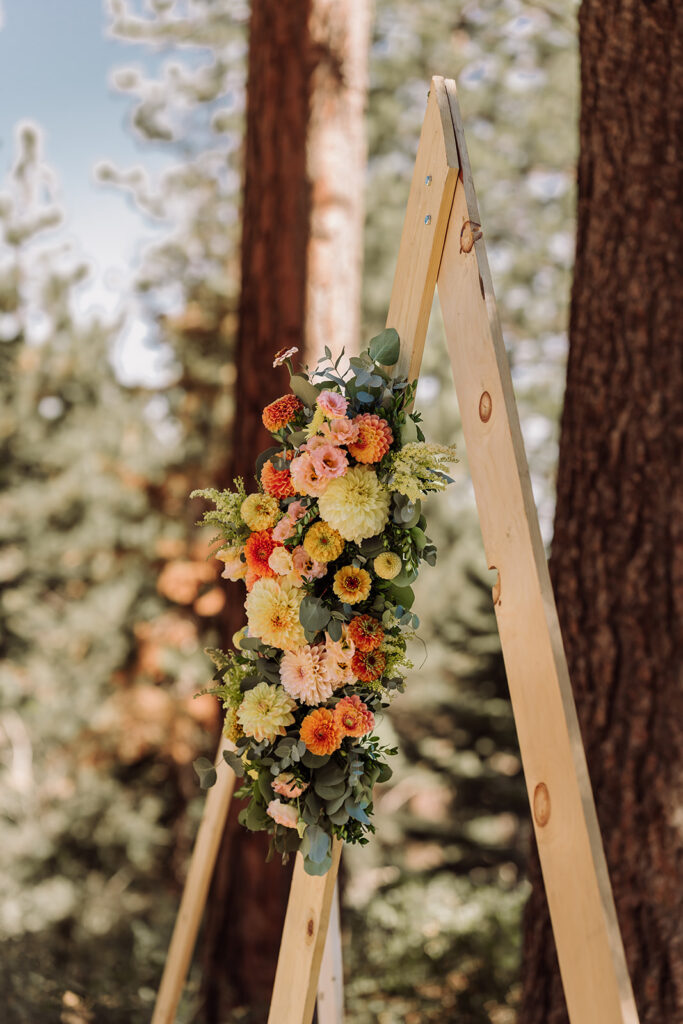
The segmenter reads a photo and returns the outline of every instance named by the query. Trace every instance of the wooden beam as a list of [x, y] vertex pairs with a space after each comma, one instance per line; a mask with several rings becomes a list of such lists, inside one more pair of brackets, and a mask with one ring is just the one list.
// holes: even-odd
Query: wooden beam
[[342, 844], [338, 839], [333, 844], [333, 863], [324, 876], [311, 876], [306, 874], [302, 855], [297, 853], [269, 1014], [267, 1024], [295, 1024], [312, 1022], [316, 999], [318, 978], [328, 927]]
[[336, 883], [332, 902], [329, 922], [320, 971], [317, 995], [317, 1024], [342, 1024], [344, 1015], [344, 986], [339, 897], [339, 887]]
[[235, 783], [235, 774], [223, 759], [222, 752], [232, 746], [223, 736], [217, 751], [217, 781], [208, 793], [202, 817], [189, 866], [188, 873], [156, 1001], [151, 1024], [174, 1024], [177, 1010], [194, 949], [198, 932]]
[[547, 564], [537, 517], [506, 352], [499, 323], [454, 83], [446, 83], [463, 176], [457, 187], [438, 278], [438, 290], [488, 565], [498, 570], [494, 603], [566, 999], [572, 1024], [637, 1024], [638, 1017], [624, 956]]
[[458, 176], [459, 164], [445, 84], [442, 78], [433, 78], [431, 84], [411, 184], [386, 323], [397, 330], [401, 340], [400, 360], [395, 369], [395, 374], [415, 381], [419, 373], [447, 226]]

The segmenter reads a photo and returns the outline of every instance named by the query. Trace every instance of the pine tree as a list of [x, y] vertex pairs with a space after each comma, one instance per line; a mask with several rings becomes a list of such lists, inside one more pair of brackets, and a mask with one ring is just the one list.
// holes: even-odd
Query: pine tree
[[[675, 797], [681, 774], [680, 620], [675, 615], [682, 588], [680, 523], [682, 507], [683, 373], [679, 335], [683, 296], [680, 208], [680, 165], [676, 152], [683, 107], [676, 71], [681, 69], [683, 40], [680, 12], [673, 3], [601, 3], [585, 0], [580, 13], [582, 93], [581, 104], [577, 252], [570, 325], [570, 346], [558, 476], [558, 498], [551, 566], [559, 614], [614, 895], [642, 1024], [683, 1020], [680, 845]], [[526, 913], [524, 1021], [559, 1024], [567, 1019], [539, 866], [535, 859], [531, 871], [534, 888]]]

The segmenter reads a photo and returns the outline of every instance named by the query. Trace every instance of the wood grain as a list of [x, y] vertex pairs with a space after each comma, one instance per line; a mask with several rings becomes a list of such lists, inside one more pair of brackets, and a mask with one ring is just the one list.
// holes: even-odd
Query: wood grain
[[324, 876], [310, 876], [305, 873], [303, 856], [297, 854], [270, 1009], [268, 1024], [311, 1024], [315, 1007], [318, 980], [335, 888], [342, 843], [335, 839], [333, 846], [333, 864]]
[[231, 748], [229, 741], [223, 737], [219, 745], [216, 757], [218, 779], [209, 791], [190, 862], [186, 881], [152, 1018], [152, 1024], [174, 1024], [176, 1012], [192, 957], [198, 931], [206, 901], [216, 858], [233, 792], [236, 777], [232, 769], [223, 761], [222, 750]]
[[455, 195], [438, 280], [439, 295], [488, 565], [498, 570], [495, 609], [569, 1014], [572, 1024], [637, 1024], [638, 1018], [626, 965], [547, 566], [531, 486], [508, 363], [497, 313], [454, 84], [446, 83], [462, 172]]

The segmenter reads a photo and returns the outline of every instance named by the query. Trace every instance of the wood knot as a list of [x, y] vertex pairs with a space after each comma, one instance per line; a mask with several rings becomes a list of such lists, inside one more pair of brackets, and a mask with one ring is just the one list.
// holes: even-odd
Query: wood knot
[[479, 406], [479, 415], [482, 422], [486, 423], [490, 419], [492, 412], [492, 400], [488, 391], [484, 391], [480, 397]]
[[538, 826], [542, 827], [546, 826], [549, 820], [551, 812], [551, 806], [549, 790], [545, 783], [542, 782], [536, 785], [533, 796], [533, 812], [534, 818]]
[[483, 233], [480, 224], [468, 220], [462, 226], [460, 240], [460, 252], [470, 253], [476, 241], [483, 237]]
[[309, 918], [307, 925], [307, 934], [309, 939], [313, 937], [315, 928], [315, 923], [313, 918]]

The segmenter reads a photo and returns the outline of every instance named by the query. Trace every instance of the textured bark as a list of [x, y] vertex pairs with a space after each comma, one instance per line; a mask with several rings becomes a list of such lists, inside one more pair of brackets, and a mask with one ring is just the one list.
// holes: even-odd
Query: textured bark
[[[680, 140], [683, 136], [683, 7], [675, 0], [584, 0], [579, 17], [582, 79], [577, 254], [572, 300], [567, 386], [561, 436], [557, 505], [551, 571], [620, 925], [642, 1024], [683, 1022], [683, 890], [679, 839], [683, 745], [683, 712], [680, 681], [683, 598], [683, 349], [680, 336], [683, 307]], [[531, 873], [534, 887], [525, 915], [524, 993], [520, 1024], [558, 1024], [567, 1020], [538, 862], [534, 854]]]
[[[254, 462], [259, 452], [273, 443], [260, 422], [263, 406], [288, 390], [288, 371], [272, 368], [273, 354], [280, 348], [298, 346], [300, 359], [316, 359], [320, 334], [315, 314], [306, 313], [312, 296], [327, 287], [342, 320], [356, 322], [360, 273], [359, 256], [362, 221], [362, 189], [354, 196], [338, 184], [341, 170], [320, 157], [320, 144], [332, 135], [319, 126], [326, 113], [338, 132], [351, 134], [345, 151], [355, 153], [350, 179], [357, 184], [362, 176], [355, 163], [363, 161], [362, 120], [364, 86], [361, 27], [368, 28], [367, 0], [350, 0], [332, 5], [326, 0], [253, 0], [250, 29], [242, 251], [242, 281], [236, 358], [237, 379], [232, 476], [242, 475], [249, 490], [254, 484]], [[233, 802], [215, 872], [206, 915], [204, 995], [206, 1024], [220, 1024], [234, 1005], [251, 1009], [248, 1020], [260, 1023], [266, 1018], [290, 883], [291, 867], [283, 868], [279, 857], [265, 864], [268, 842], [264, 834], [249, 834], [236, 823], [239, 805]], [[355, 272], [333, 278], [328, 261], [320, 256], [331, 247], [341, 250], [355, 237], [358, 250], [350, 256]], [[243, 592], [234, 584], [224, 622], [225, 643], [244, 622]], [[341, 222], [334, 213], [341, 206], [345, 215]], [[350, 98], [350, 111], [339, 101]], [[350, 19], [360, 15], [360, 25]]]

